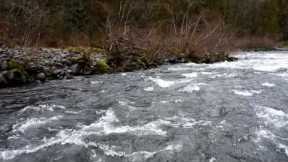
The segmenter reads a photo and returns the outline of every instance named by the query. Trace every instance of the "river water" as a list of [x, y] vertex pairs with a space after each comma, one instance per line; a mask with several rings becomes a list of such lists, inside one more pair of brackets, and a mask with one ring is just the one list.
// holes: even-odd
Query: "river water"
[[7, 162], [241, 162], [288, 162], [288, 52], [248, 52], [237, 55], [239, 61], [210, 64], [192, 64], [166, 65], [159, 68], [146, 71], [98, 76], [80, 77], [70, 80], [52, 81], [45, 84], [0, 90], [0, 162]]

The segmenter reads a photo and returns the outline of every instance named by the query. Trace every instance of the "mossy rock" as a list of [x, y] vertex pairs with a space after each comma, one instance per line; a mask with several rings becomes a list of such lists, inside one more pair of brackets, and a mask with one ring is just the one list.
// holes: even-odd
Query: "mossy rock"
[[27, 72], [25, 66], [20, 63], [18, 63], [18, 62], [14, 60], [10, 60], [9, 62], [8, 60], [8, 67], [10, 75], [9, 78], [10, 80], [14, 80], [14, 82], [18, 83], [16, 84], [24, 83], [28, 82], [31, 78]]
[[29, 78], [28, 74], [24, 71], [22, 71], [18, 69], [14, 69], [10, 70], [7, 74], [8, 84], [14, 85], [18, 85], [26, 83], [28, 83], [30, 79]]
[[10, 60], [9, 62], [8, 60], [8, 69], [11, 69], [9, 70], [13, 69], [17, 69], [21, 71], [25, 71], [25, 69], [23, 65], [19, 63], [14, 60]]
[[100, 58], [105, 51], [105, 50], [100, 48], [84, 47], [70, 47], [65, 49], [69, 51], [70, 52], [72, 52], [80, 54], [80, 55], [68, 59], [74, 64], [81, 64], [81, 66], [90, 66], [94, 65], [95, 61], [95, 55], [97, 59], [98, 54]]
[[97, 60], [96, 67], [95, 66], [97, 73], [108, 73], [110, 69], [110, 67], [107, 63], [107, 60], [106, 59], [102, 59], [98, 61]]

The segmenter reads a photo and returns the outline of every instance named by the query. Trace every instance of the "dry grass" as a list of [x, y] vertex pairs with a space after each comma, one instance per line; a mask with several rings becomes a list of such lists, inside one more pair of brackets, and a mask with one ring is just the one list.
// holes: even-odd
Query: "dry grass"
[[[164, 27], [161, 25], [148, 26], [140, 28], [137, 28], [129, 26], [121, 26], [109, 27], [109, 29], [106, 37], [104, 43], [109, 55], [113, 61], [112, 65], [123, 67], [127, 67], [127, 60], [135, 59], [145, 65], [144, 68], [160, 64], [168, 59], [180, 60], [197, 62], [202, 63], [208, 63], [226, 60], [229, 52], [233, 47], [231, 43], [232, 35], [224, 31], [225, 24], [220, 17], [219, 17], [211, 21], [205, 16], [201, 15], [191, 21], [188, 21], [180, 26], [177, 27], [173, 24], [169, 24]], [[121, 62], [121, 58], [123, 58], [123, 62]], [[129, 63], [134, 61], [128, 61]]]

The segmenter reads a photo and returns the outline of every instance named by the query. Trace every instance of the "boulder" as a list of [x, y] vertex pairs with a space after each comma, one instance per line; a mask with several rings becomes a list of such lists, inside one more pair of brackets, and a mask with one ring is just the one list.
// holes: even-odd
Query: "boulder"
[[19, 85], [25, 83], [29, 82], [28, 81], [28, 77], [26, 73], [18, 69], [11, 69], [13, 70], [9, 70], [7, 74], [7, 78], [9, 86], [10, 85]]
[[79, 64], [75, 64], [71, 66], [71, 72], [73, 75], [77, 75], [81, 73], [81, 66]]
[[0, 66], [0, 70], [7, 70], [8, 69], [8, 65], [7, 61], [3, 61]]
[[46, 76], [45, 73], [39, 73], [36, 75], [36, 79], [41, 81], [45, 81], [46, 80]]

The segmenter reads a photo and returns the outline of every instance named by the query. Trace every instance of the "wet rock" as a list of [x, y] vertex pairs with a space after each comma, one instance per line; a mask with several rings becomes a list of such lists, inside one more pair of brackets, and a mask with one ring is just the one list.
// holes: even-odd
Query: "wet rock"
[[61, 69], [55, 69], [53, 72], [53, 76], [55, 76], [55, 78], [59, 79], [63, 79], [65, 75], [65, 72]]
[[38, 73], [36, 77], [37, 80], [43, 81], [47, 78], [46, 77], [45, 73]]
[[16, 86], [21, 85], [25, 83], [28, 83], [28, 75], [23, 71], [17, 69], [13, 69], [9, 71], [8, 70], [7, 77], [8, 85], [12, 86]]
[[1, 64], [0, 70], [7, 70], [8, 69], [8, 65], [7, 61], [3, 61]]
[[6, 68], [11, 69], [17, 69], [23, 71], [24, 71], [24, 66], [20, 63], [14, 59], [10, 60], [7, 62], [8, 67]]
[[72, 73], [67, 71], [65, 74], [65, 77], [63, 78], [68, 79], [72, 79], [73, 77], [74, 76], [70, 74]]
[[79, 64], [73, 64], [75, 65], [71, 66], [71, 70], [72, 74], [78, 75], [79, 73], [80, 75], [81, 69], [81, 68]]

